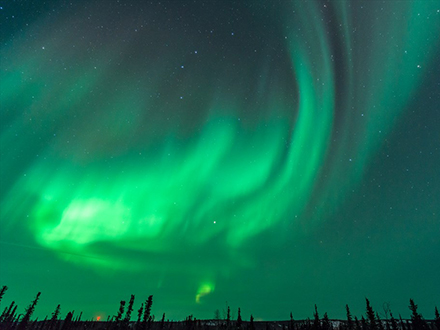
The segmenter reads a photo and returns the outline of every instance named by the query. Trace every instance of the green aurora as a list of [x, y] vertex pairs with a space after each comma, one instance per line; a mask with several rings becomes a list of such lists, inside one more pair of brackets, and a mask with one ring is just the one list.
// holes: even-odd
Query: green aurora
[[439, 303], [440, 251], [440, 117], [439, 112], [440, 96], [440, 7], [437, 1], [283, 1], [210, 1], [164, 1], [160, 3], [80, 1], [73, 5], [54, 0], [43, 5], [3, 4], [0, 91], [0, 168], [1, 172], [0, 211], [1, 282], [11, 288], [9, 293], [24, 308], [35, 292], [43, 291], [39, 314], [46, 315], [60, 302], [63, 309], [82, 309], [87, 317], [115, 314], [119, 300], [134, 292], [139, 299], [155, 295], [155, 313], [181, 319], [192, 313], [198, 318], [212, 318], [216, 309], [225, 309], [226, 304], [262, 319], [286, 319], [292, 310], [296, 319], [311, 316], [315, 302], [332, 317], [342, 317], [347, 302], [355, 313], [362, 313], [365, 295], [379, 307], [389, 300], [393, 309], [405, 315], [408, 298], [414, 298], [428, 318]]

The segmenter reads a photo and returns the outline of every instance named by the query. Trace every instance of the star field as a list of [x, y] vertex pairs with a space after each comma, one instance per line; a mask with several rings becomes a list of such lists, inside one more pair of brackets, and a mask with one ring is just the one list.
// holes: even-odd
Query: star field
[[343, 317], [347, 303], [355, 315], [363, 312], [366, 295], [377, 307], [389, 301], [395, 315], [407, 313], [407, 299], [414, 298], [424, 315], [439, 301], [440, 213], [440, 117], [440, 9], [437, 1], [181, 1], [12, 1], [1, 4], [0, 149], [0, 280], [23, 307], [36, 291], [43, 292], [37, 315], [48, 315], [59, 302], [64, 309], [82, 309], [86, 317], [113, 315], [120, 300], [132, 293], [138, 296], [155, 295], [154, 313], [166, 312], [170, 319], [182, 319], [191, 313], [198, 318], [212, 318], [216, 309], [241, 307], [245, 319], [251, 313], [258, 319], [287, 319], [291, 310], [297, 320], [311, 315], [315, 303], [332, 318]]

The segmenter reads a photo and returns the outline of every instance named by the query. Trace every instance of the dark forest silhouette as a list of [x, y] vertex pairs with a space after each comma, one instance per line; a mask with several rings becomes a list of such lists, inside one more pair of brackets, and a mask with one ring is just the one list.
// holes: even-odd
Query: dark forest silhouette
[[[4, 307], [3, 311], [0, 316], [0, 330], [68, 330], [91, 329], [116, 330], [128, 329], [139, 330], [247, 330], [440, 330], [440, 315], [437, 307], [434, 308], [434, 320], [426, 320], [417, 310], [417, 306], [411, 298], [409, 302], [409, 308], [411, 312], [411, 319], [404, 320], [399, 314], [398, 320], [394, 317], [388, 303], [383, 305], [383, 310], [386, 318], [381, 319], [379, 313], [375, 312], [368, 299], [366, 299], [366, 313], [359, 318], [351, 314], [349, 306], [345, 305], [346, 313], [346, 320], [330, 320], [326, 312], [321, 319], [316, 304], [313, 314], [313, 319], [299, 320], [294, 320], [291, 312], [290, 319], [286, 321], [254, 321], [252, 314], [249, 321], [242, 320], [240, 307], [238, 310], [237, 317], [234, 321], [231, 316], [231, 311], [229, 305], [221, 320], [219, 310], [214, 311], [214, 319], [208, 320], [199, 320], [190, 315], [183, 321], [168, 321], [164, 312], [160, 321], [155, 321], [155, 316], [151, 314], [151, 310], [154, 296], [150, 295], [140, 306], [134, 321], [132, 315], [134, 306], [135, 296], [131, 295], [129, 302], [121, 301], [118, 309], [113, 317], [109, 317], [106, 321], [82, 320], [82, 313], [76, 316], [74, 311], [69, 311], [65, 317], [61, 318], [61, 306], [57, 305], [51, 316], [46, 316], [45, 320], [31, 319], [40, 298], [41, 292], [38, 292], [34, 300], [25, 308], [24, 312], [20, 314], [14, 301], [8, 306]], [[3, 297], [8, 288], [4, 285], [0, 291], [0, 306]]]

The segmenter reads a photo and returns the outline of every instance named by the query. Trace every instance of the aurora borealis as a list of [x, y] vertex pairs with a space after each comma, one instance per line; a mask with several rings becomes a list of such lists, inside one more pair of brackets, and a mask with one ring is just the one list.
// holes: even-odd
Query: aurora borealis
[[311, 315], [315, 303], [331, 317], [342, 317], [347, 303], [355, 314], [363, 313], [366, 295], [378, 307], [390, 301], [392, 310], [405, 316], [408, 299], [413, 297], [428, 318], [440, 296], [440, 83], [440, 5], [438, 1], [151, 1], [106, 1], [12, 1], [1, 4], [0, 149], [0, 279], [23, 308], [37, 291], [43, 291], [38, 313], [49, 314], [59, 302], [64, 310], [81, 309], [87, 317], [114, 315], [119, 301], [132, 293], [142, 299], [151, 294], [155, 297], [154, 313], [166, 312], [170, 319], [181, 319], [192, 313], [198, 318], [212, 318], [216, 309], [241, 307], [244, 318], [287, 319], [291, 310], [297, 320]]

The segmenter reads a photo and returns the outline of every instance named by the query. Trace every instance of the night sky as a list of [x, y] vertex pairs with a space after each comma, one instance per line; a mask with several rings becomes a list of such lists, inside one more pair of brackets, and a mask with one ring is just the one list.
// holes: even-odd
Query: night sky
[[210, 318], [230, 305], [234, 315], [241, 306], [243, 319], [275, 320], [312, 317], [314, 303], [331, 318], [344, 318], [346, 303], [358, 317], [365, 311], [365, 296], [379, 312], [387, 301], [395, 315], [409, 316], [409, 297], [414, 299], [425, 318], [433, 318], [435, 305], [440, 306], [440, 1], [302, 1], [286, 0], [64, 1], [0, 1], [0, 284], [9, 286], [1, 308], [14, 299], [23, 311], [39, 290], [42, 294], [35, 315], [43, 318], [61, 304], [62, 316], [70, 310], [83, 311], [83, 318], [115, 316], [120, 301], [136, 294], [135, 310], [150, 295], [154, 296], [153, 312], [159, 318], [165, 311], [168, 319], [182, 319], [191, 314], [198, 318]]

